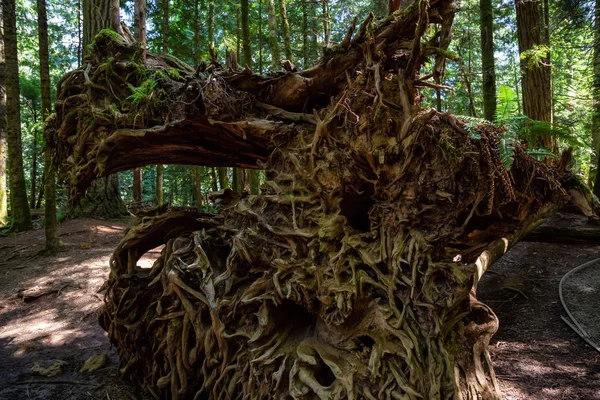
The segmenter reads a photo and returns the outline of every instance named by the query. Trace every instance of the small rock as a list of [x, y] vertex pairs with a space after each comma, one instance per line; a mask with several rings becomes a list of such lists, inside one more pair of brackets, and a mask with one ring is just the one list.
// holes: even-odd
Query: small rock
[[47, 367], [44, 367], [42, 362], [38, 362], [34, 363], [33, 367], [30, 369], [29, 374], [34, 376], [53, 377], [61, 375], [64, 371], [64, 367], [68, 365], [65, 361], [57, 360]]
[[93, 372], [99, 369], [104, 367], [108, 362], [108, 358], [105, 353], [102, 353], [91, 356], [88, 360], [86, 360], [84, 364], [80, 370], [80, 372]]

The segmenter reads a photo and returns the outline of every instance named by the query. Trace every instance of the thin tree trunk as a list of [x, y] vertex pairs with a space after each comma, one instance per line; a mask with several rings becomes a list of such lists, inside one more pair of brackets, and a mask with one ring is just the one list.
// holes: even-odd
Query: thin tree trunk
[[214, 192], [218, 191], [218, 180], [216, 170], [216, 168], [212, 167], [210, 170], [211, 174], [211, 178], [212, 188]]
[[146, 63], [146, 15], [147, 11], [146, 0], [135, 0], [134, 5], [134, 36], [138, 43], [140, 48], [141, 54], [142, 63]]
[[481, 40], [482, 62], [482, 84], [483, 98], [484, 118], [490, 121], [495, 120], [496, 108], [496, 95], [495, 70], [493, 32], [493, 8], [491, 0], [480, 0], [480, 24]]
[[244, 56], [243, 61], [246, 66], [251, 69], [252, 67], [252, 61], [251, 40], [249, 20], [249, 0], [241, 0], [241, 14], [242, 36], [242, 43]]
[[324, 46], [327, 47], [330, 41], [331, 29], [331, 16], [329, 10], [329, 0], [322, 0], [322, 18], [323, 22], [324, 42]]
[[280, 12], [281, 19], [282, 25], [283, 41], [284, 45], [284, 51], [286, 59], [290, 61], [293, 61], [291, 46], [290, 35], [290, 28], [287, 15], [286, 4], [286, 0], [279, 0]]
[[208, 15], [208, 31], [209, 51], [211, 58], [211, 62], [216, 62], [215, 43], [215, 33], [214, 35], [215, 27], [215, 23], [214, 19], [215, 11], [215, 5], [214, 0], [209, 0]]
[[227, 167], [218, 167], [217, 170], [218, 175], [219, 189], [222, 190], [228, 187]]
[[[146, 0], [134, 0], [134, 37], [137, 41], [141, 54], [141, 62], [145, 64], [146, 60]], [[133, 200], [137, 202], [142, 202], [143, 184], [142, 169], [138, 167], [133, 170]]]
[[[31, 186], [30, 195], [30, 201], [29, 205], [30, 209], [35, 209], [36, 194], [37, 172], [37, 147], [38, 131], [37, 127], [34, 127], [33, 132], [33, 139], [31, 153], [32, 153], [31, 172], [31, 177], [30, 182]], [[37, 119], [37, 111], [35, 107], [35, 103], [32, 103], [32, 118], [35, 126], [38, 122]]]
[[164, 170], [163, 165], [157, 165], [156, 168], [156, 201], [159, 206], [163, 205], [164, 200], [163, 189], [163, 178]]
[[6, 97], [7, 131], [8, 165], [12, 215], [14, 222], [13, 228], [18, 231], [26, 230], [31, 228], [30, 212], [27, 201], [22, 154], [22, 144], [20, 118], [20, 97], [16, 17], [15, 0], [3, 0], [4, 43], [5, 47], [6, 69]]
[[3, 17], [2, 13], [3, 7], [0, 3], [0, 227], [5, 226], [8, 221], [8, 201], [6, 165], [7, 167], [7, 148], [6, 125], [6, 101], [5, 78], [5, 65], [4, 42], [4, 38]]
[[193, 169], [194, 180], [193, 178], [194, 195], [198, 212], [202, 212], [204, 203], [203, 200], [201, 182], [202, 184], [202, 171], [203, 167], [199, 166], [194, 166]]
[[255, 195], [261, 194], [260, 193], [260, 171], [256, 170], [249, 170], [248, 173], [249, 188], [250, 194]]
[[595, 0], [593, 30], [594, 28], [593, 66], [593, 104], [592, 127], [592, 147], [593, 153], [592, 166], [595, 170], [593, 191], [596, 196], [600, 196], [600, 0]]
[[[52, 164], [52, 155], [49, 138], [44, 134], [46, 141], [46, 147], [44, 153], [44, 161], [43, 190], [40, 190], [40, 195], [37, 202], [41, 203], [42, 193], [45, 193], [45, 206], [44, 210], [45, 218], [45, 233], [46, 249], [53, 251], [58, 249], [60, 243], [58, 233], [56, 211], [55, 180], [55, 175], [54, 168]], [[46, 4], [46, 0], [37, 0], [38, 22], [39, 53], [40, 65], [41, 90], [42, 104], [42, 120], [45, 121], [51, 113], [52, 106], [51, 99], [51, 86], [49, 70], [49, 53], [48, 30]]]
[[[552, 118], [551, 68], [549, 64], [542, 62], [536, 65], [531, 65], [531, 57], [523, 57], [521, 61], [523, 108], [525, 115], [535, 120], [551, 122]], [[543, 35], [543, 18], [540, 0], [516, 0], [517, 32], [519, 43], [519, 49], [520, 55], [536, 46], [546, 44]], [[544, 135], [539, 142], [532, 145], [545, 147], [549, 149], [553, 147], [551, 135]]]
[[[45, 193], [45, 206], [44, 210], [45, 218], [45, 230], [46, 250], [56, 251], [60, 245], [57, 226], [56, 209], [55, 182], [55, 175], [54, 168], [52, 164], [52, 155], [49, 137], [48, 139], [45, 133], [46, 147], [44, 153], [44, 163], [43, 186], [38, 199], [38, 204], [41, 203], [42, 193]], [[37, 0], [38, 22], [39, 51], [40, 67], [41, 88], [42, 106], [42, 120], [45, 121], [51, 113], [52, 104], [51, 101], [51, 86], [49, 70], [49, 53], [48, 30], [46, 4], [46, 0]]]
[[169, 0], [162, 0], [162, 5], [161, 9], [162, 13], [162, 24], [161, 29], [162, 49], [163, 53], [167, 54], [169, 47], [168, 43], [169, 35]]
[[280, 69], [280, 64], [281, 59], [279, 46], [278, 29], [276, 16], [274, 4], [273, 0], [266, 0], [266, 8], [268, 20], [269, 47], [271, 54], [271, 62], [272, 70], [275, 71]]
[[200, 61], [200, 23], [199, 4], [199, 0], [194, 0], [194, 32], [193, 43], [194, 65], [197, 67]]
[[120, 0], [111, 0], [110, 9], [110, 14], [111, 28], [122, 36], [124, 36], [124, 32], [121, 25], [120, 14]]
[[259, 47], [259, 74], [263, 74], [263, 12], [262, 3], [263, 5], [263, 0], [259, 0], [259, 18], [258, 25]]
[[141, 168], [138, 167], [133, 170], [133, 200], [137, 202], [141, 202], [142, 200], [142, 172]]
[[82, 63], [82, 55], [83, 57], [82, 48], [82, 39], [83, 41], [82, 34], [82, 0], [78, 0], [77, 5], [77, 24], [78, 34], [77, 53], [78, 67], [81, 67]]
[[233, 171], [232, 187], [235, 192], [240, 193], [242, 192], [242, 170], [239, 168], [234, 168]]
[[309, 48], [308, 15], [308, 0], [302, 0], [302, 21], [303, 43], [303, 48], [302, 46], [303, 54], [303, 67], [306, 69], [309, 65]]
[[312, 37], [311, 42], [311, 49], [312, 57], [315, 59], [319, 57], [321, 52], [319, 51], [318, 38], [319, 27], [317, 15], [317, 3], [318, 2], [314, 1], [309, 2], [312, 4], [310, 17], [311, 19], [311, 33]]

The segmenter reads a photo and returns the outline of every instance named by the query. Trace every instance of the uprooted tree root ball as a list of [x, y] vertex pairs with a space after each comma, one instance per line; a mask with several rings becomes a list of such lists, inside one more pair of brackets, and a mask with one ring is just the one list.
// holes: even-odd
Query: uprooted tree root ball
[[[99, 319], [119, 353], [122, 375], [158, 398], [433, 399], [501, 399], [487, 349], [499, 322], [490, 308], [476, 300], [475, 287], [483, 271], [520, 238], [565, 201], [564, 176], [568, 153], [555, 168], [534, 160], [520, 146], [514, 150], [512, 168], [505, 168], [497, 145], [503, 129], [484, 123], [466, 125], [451, 115], [419, 108], [419, 86], [436, 86], [418, 74], [428, 55], [444, 54], [431, 43], [446, 43], [444, 37], [421, 43], [429, 23], [442, 23], [441, 32], [448, 32], [454, 4], [443, 1], [422, 1], [379, 22], [369, 18], [351, 40], [353, 28], [342, 44], [329, 48], [317, 66], [302, 72], [263, 77], [251, 73], [219, 70], [213, 66], [194, 72], [172, 60], [149, 54], [147, 67], [136, 65], [134, 45], [106, 34], [97, 39], [95, 55], [83, 70], [75, 71], [61, 83], [54, 127], [58, 164], [77, 198], [95, 177], [139, 165], [172, 162], [264, 168], [268, 175], [260, 196], [249, 196], [226, 191], [219, 197], [220, 211], [212, 216], [178, 212], [143, 218], [125, 234], [111, 261], [111, 273]], [[137, 268], [136, 261], [147, 251], [162, 244], [166, 246], [151, 269]], [[128, 98], [119, 78], [132, 85]], [[170, 101], [168, 116], [160, 104]], [[436, 57], [434, 69], [444, 60]]]

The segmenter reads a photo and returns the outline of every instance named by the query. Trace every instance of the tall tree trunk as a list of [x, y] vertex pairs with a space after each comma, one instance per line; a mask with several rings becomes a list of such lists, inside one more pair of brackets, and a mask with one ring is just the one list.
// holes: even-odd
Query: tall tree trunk
[[[46, 146], [44, 154], [43, 192], [45, 193], [45, 206], [44, 211], [45, 219], [45, 238], [47, 250], [55, 251], [59, 246], [56, 211], [55, 180], [55, 174], [54, 167], [52, 163], [51, 140], [44, 132], [44, 138], [46, 142]], [[46, 0], [37, 0], [40, 73], [42, 105], [42, 119], [44, 123], [51, 113], [52, 106], [51, 99], [51, 84], [50, 79], [48, 29], [46, 5]], [[41, 200], [42, 189], [40, 190], [39, 202]]]
[[146, 0], [135, 0], [134, 5], [134, 37], [138, 42], [140, 49], [141, 53], [142, 63], [145, 63], [146, 59], [146, 19], [147, 7]]
[[262, 4], [263, 6], [263, 0], [258, 0], [259, 2], [259, 11], [258, 26], [259, 48], [259, 74], [263, 74], [263, 9]]
[[218, 167], [217, 170], [218, 175], [219, 189], [222, 190], [228, 187], [227, 167]]
[[280, 69], [280, 64], [281, 58], [280, 54], [279, 41], [278, 28], [274, 4], [274, 0], [266, 0], [266, 10], [268, 19], [269, 47], [271, 54], [271, 62], [272, 70], [275, 71]]
[[163, 205], [164, 200], [163, 185], [164, 167], [160, 164], [156, 166], [156, 185], [155, 192], [157, 205]]
[[0, 228], [6, 225], [8, 221], [8, 201], [6, 165], [7, 167], [7, 149], [6, 126], [6, 100], [5, 77], [5, 65], [3, 15], [3, 5], [0, 3]]
[[310, 6], [311, 11], [310, 15], [311, 25], [311, 51], [312, 55], [310, 56], [314, 59], [317, 59], [320, 55], [321, 51], [319, 50], [318, 39], [319, 26], [318, 22], [317, 11], [318, 6], [316, 1], [310, 1], [311, 7]]
[[34, 103], [32, 103], [32, 119], [34, 123], [33, 135], [33, 139], [31, 151], [32, 155], [31, 168], [31, 176], [30, 183], [31, 187], [30, 194], [30, 200], [29, 205], [30, 209], [35, 209], [36, 195], [37, 171], [37, 148], [38, 130], [36, 126], [38, 122], [37, 111]]
[[303, 54], [303, 66], [305, 69], [308, 68], [310, 62], [309, 59], [309, 42], [308, 19], [308, 0], [302, 0], [302, 22], [303, 44], [302, 48]]
[[495, 72], [494, 50], [493, 31], [493, 11], [492, 0], [480, 0], [480, 24], [481, 40], [482, 62], [482, 82], [483, 100], [484, 118], [492, 122], [495, 118], [496, 110], [496, 95]]
[[241, 14], [242, 36], [242, 43], [244, 56], [243, 61], [246, 66], [251, 69], [253, 64], [252, 61], [251, 40], [249, 18], [249, 0], [241, 0]]
[[[551, 77], [551, 66], [543, 62], [532, 65], [531, 56], [521, 57], [522, 86], [523, 106], [525, 115], [535, 120], [551, 122], [552, 118]], [[517, 21], [517, 31], [520, 54], [546, 43], [543, 35], [543, 14], [540, 0], [515, 0]], [[553, 146], [551, 135], [546, 135], [533, 145], [546, 147], [550, 150]]]
[[82, 40], [83, 42], [82, 33], [82, 0], [77, 0], [77, 27], [78, 31], [77, 54], [78, 66], [79, 68], [82, 64], [82, 58], [83, 54], [82, 49]]
[[282, 25], [282, 30], [284, 47], [284, 51], [286, 59], [290, 61], [293, 61], [291, 46], [290, 33], [290, 28], [287, 15], [286, 0], [279, 0], [280, 12], [281, 19]]
[[169, 44], [169, 4], [170, 0], [161, 0], [162, 22], [161, 29], [162, 49], [163, 53], [167, 54], [169, 47], [168, 42]]
[[6, 97], [7, 131], [8, 165], [12, 215], [14, 222], [13, 228], [18, 231], [25, 230], [31, 228], [30, 212], [27, 201], [22, 154], [22, 145], [20, 115], [20, 96], [16, 18], [15, 0], [3, 0], [4, 41], [6, 64]]
[[249, 182], [249, 188], [250, 194], [255, 195], [261, 194], [260, 193], [260, 173], [262, 173], [258, 170], [250, 170], [249, 173], [248, 178]]
[[[128, 213], [120, 196], [118, 175], [116, 174], [105, 179], [95, 181], [93, 185], [88, 190], [85, 198], [80, 204], [73, 207], [68, 213], [71, 217], [84, 216], [91, 216], [105, 218], [111, 218]], [[113, 29], [123, 35], [123, 31], [120, 26], [119, 5], [119, 0], [83, 0], [83, 52], [85, 58], [96, 35], [103, 29]]]
[[233, 171], [232, 188], [235, 192], [240, 193], [242, 192], [242, 173], [243, 171], [239, 168], [234, 168]]
[[199, 0], [194, 0], [194, 30], [193, 45], [194, 65], [197, 67], [200, 62], [200, 19]]
[[593, 104], [592, 127], [592, 146], [593, 154], [592, 167], [595, 167], [595, 172], [593, 191], [595, 195], [600, 197], [600, 0], [595, 1], [593, 28], [594, 29], [593, 66]]
[[133, 170], [133, 200], [137, 202], [141, 202], [142, 200], [142, 191], [143, 193], [142, 184], [142, 169], [139, 167]]
[[215, 23], [214, 19], [215, 13], [215, 5], [214, 0], [209, 0], [208, 5], [208, 31], [209, 51], [211, 58], [212, 63], [216, 62], [215, 43]]
[[194, 191], [194, 195], [196, 203], [196, 206], [199, 212], [202, 212], [204, 203], [202, 193], [202, 185], [201, 187], [202, 179], [202, 171], [203, 167], [199, 166], [193, 166], [193, 173], [194, 177], [193, 181]]
[[218, 180], [216, 170], [214, 167], [210, 169], [211, 175], [212, 190], [215, 192], [219, 190], [218, 187]]
[[[146, 0], [134, 0], [134, 37], [137, 41], [141, 52], [141, 62], [144, 63], [146, 62]], [[142, 202], [143, 184], [142, 169], [138, 167], [133, 170], [133, 200], [137, 202]]]
[[329, 0], [322, 0], [322, 19], [323, 23], [324, 41], [324, 46], [327, 47], [330, 41], [331, 29], [331, 15], [329, 11]]

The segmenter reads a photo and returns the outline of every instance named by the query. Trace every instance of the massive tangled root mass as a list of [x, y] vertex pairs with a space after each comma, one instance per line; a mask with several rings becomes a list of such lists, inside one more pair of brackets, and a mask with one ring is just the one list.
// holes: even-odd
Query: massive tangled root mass
[[[116, 151], [132, 153], [126, 163], [142, 165], [150, 160], [139, 148], [164, 148], [169, 157], [202, 158], [196, 162], [264, 168], [268, 177], [258, 197], [226, 191], [219, 196], [220, 211], [213, 216], [176, 212], [143, 218], [129, 230], [111, 260], [111, 273], [99, 319], [119, 353], [122, 375], [157, 398], [224, 399], [492, 399], [501, 398], [486, 347], [498, 324], [492, 310], [475, 299], [474, 285], [500, 242], [503, 251], [547, 211], [564, 200], [563, 167], [551, 167], [534, 160], [517, 146], [511, 170], [502, 163], [497, 146], [503, 129], [483, 122], [468, 126], [451, 115], [419, 108], [419, 86], [428, 85], [418, 70], [434, 47], [420, 44], [428, 21], [448, 21], [443, 12], [453, 4], [419, 2], [383, 21], [368, 20], [353, 39], [329, 50], [314, 69], [264, 78], [246, 71], [237, 73], [211, 69], [193, 72], [152, 55], [142, 77], [176, 68], [186, 75], [158, 82], [152, 93], [161, 99], [173, 96], [172, 117], [150, 110], [151, 101], [136, 110], [118, 106], [125, 96], [112, 85], [111, 67], [133, 72], [125, 44], [110, 52], [116, 41], [100, 37], [96, 44], [100, 58], [66, 79], [58, 96], [65, 105], [70, 96], [86, 96], [83, 106], [56, 118], [58, 158], [75, 197], [95, 176], [122, 169], [125, 161], [111, 160]], [[164, 243], [164, 250], [151, 269], [138, 268], [135, 263], [145, 252]], [[297, 82], [322, 85], [320, 95], [311, 92], [300, 102]], [[107, 117], [90, 128], [91, 117], [100, 113]], [[242, 150], [232, 156], [227, 147]]]

